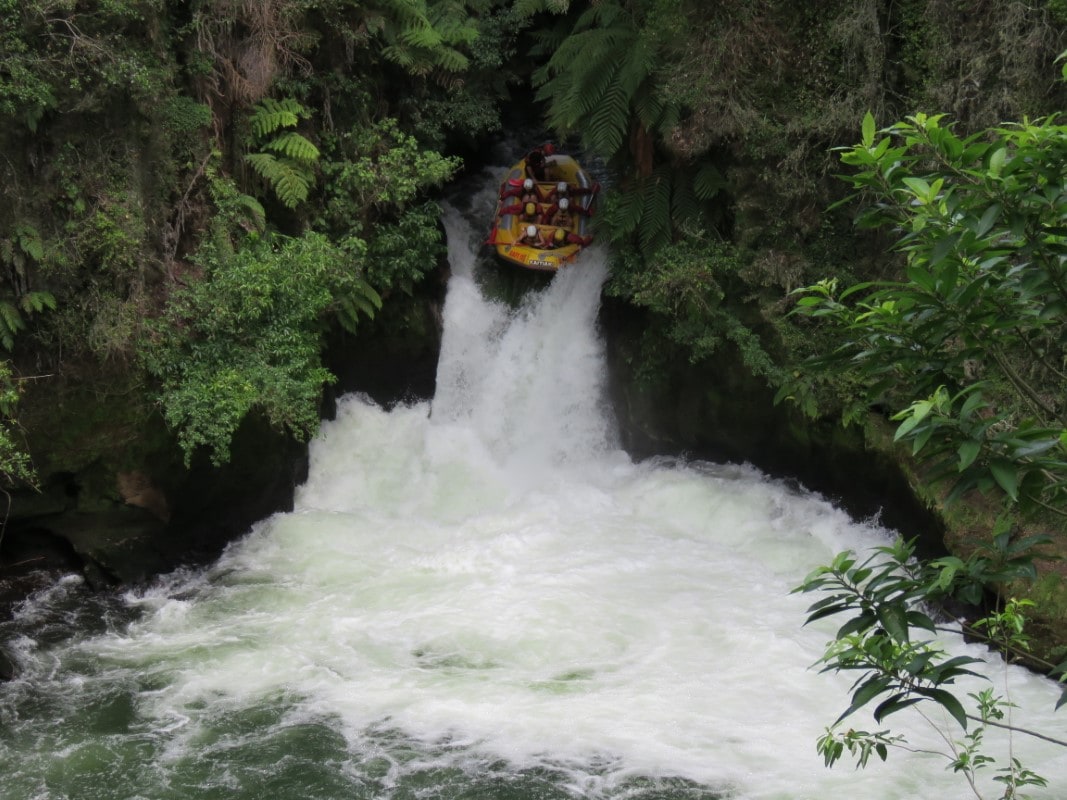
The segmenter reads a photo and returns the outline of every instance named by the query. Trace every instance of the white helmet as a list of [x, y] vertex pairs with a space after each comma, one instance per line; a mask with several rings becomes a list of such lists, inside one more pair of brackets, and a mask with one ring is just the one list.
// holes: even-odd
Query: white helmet
[[526, 229], [526, 235], [529, 237], [534, 237], [537, 233], [537, 228], [533, 225], [529, 225]]
[[559, 206], [560, 210], [567, 210], [569, 207], [569, 199], [565, 197], [559, 200]]
[[523, 188], [526, 190], [531, 190], [534, 186], [534, 181], [530, 178], [526, 178], [523, 183]]
[[568, 184], [564, 181], [560, 181], [557, 185], [557, 192], [561, 194], [565, 194], [568, 190]]

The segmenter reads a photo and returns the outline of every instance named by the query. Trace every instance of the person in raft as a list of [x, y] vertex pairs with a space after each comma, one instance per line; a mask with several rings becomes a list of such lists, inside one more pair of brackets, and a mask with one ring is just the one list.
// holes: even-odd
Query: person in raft
[[517, 243], [538, 247], [542, 249], [553, 249], [570, 244], [576, 244], [587, 247], [592, 241], [592, 236], [580, 236], [561, 227], [549, 229], [539, 229], [533, 225], [528, 225]]
[[499, 196], [501, 200], [511, 197], [518, 197], [523, 204], [530, 202], [538, 203], [541, 199], [537, 191], [534, 181], [530, 178], [526, 178], [522, 183], [506, 189], [502, 189]]
[[535, 202], [520, 202], [501, 208], [499, 212], [499, 216], [515, 215], [522, 216], [525, 220], [535, 221], [538, 217], [538, 204]]
[[539, 230], [537, 226], [531, 224], [525, 227], [522, 236], [517, 240], [517, 244], [525, 245], [542, 249], [550, 249], [554, 247], [552, 235], [547, 231], [543, 230]]
[[600, 188], [599, 182], [595, 182], [592, 187], [585, 187], [573, 185], [561, 180], [555, 186], [549, 194], [549, 201], [555, 202], [564, 197], [576, 197], [586, 195], [596, 194]]
[[531, 150], [524, 159], [526, 165], [527, 175], [537, 181], [546, 181], [545, 162], [545, 158], [554, 154], [555, 150], [554, 145], [547, 143]]
[[540, 223], [566, 228], [572, 228], [573, 213], [585, 216], [591, 216], [592, 212], [576, 203], [572, 205], [569, 198], [562, 197], [542, 214]]

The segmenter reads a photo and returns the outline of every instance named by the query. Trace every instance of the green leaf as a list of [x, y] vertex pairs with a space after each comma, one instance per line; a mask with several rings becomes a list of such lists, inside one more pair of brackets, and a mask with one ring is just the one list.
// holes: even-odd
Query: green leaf
[[975, 232], [978, 237], [982, 237], [989, 232], [1000, 213], [1002, 207], [998, 204], [994, 203], [987, 208], [983, 214], [976, 227]]
[[917, 265], [908, 265], [906, 272], [908, 279], [923, 289], [928, 292], [933, 293], [935, 289], [935, 283], [932, 275], [923, 268]]
[[1018, 471], [1016, 465], [1007, 459], [1003, 458], [996, 458], [990, 461], [990, 470], [996, 482], [1013, 501], [1017, 501], [1018, 489]]
[[836, 639], [840, 640], [854, 633], [861, 633], [873, 627], [877, 621], [876, 615], [870, 611], [866, 611], [850, 620], [840, 627], [835, 636]]
[[999, 177], [1003, 169], [1007, 154], [1007, 148], [1002, 146], [997, 148], [990, 157], [989, 166], [989, 173], [994, 176]]
[[890, 684], [890, 678], [880, 675], [871, 678], [864, 682], [853, 695], [851, 705], [836, 719], [834, 726], [868, 703], [880, 694], [887, 690]]
[[891, 697], [876, 707], [873, 713], [875, 721], [880, 722], [883, 718], [920, 702], [920, 698], [909, 697], [901, 692]]
[[969, 440], [962, 443], [958, 449], [959, 459], [958, 471], [962, 472], [973, 463], [981, 451], [981, 441]]
[[909, 633], [906, 609], [900, 605], [892, 604], [878, 606], [877, 613], [879, 621], [893, 640], [906, 644], [909, 640]]
[[942, 706], [958, 723], [965, 731], [967, 728], [967, 717], [966, 712], [958, 699], [948, 691], [942, 689], [930, 688], [923, 688], [915, 690], [920, 694], [932, 700]]
[[931, 187], [929, 183], [921, 178], [911, 177], [906, 177], [901, 180], [908, 188], [916, 198], [925, 203], [929, 200], [931, 193]]
[[867, 111], [863, 119], [861, 128], [862, 134], [862, 142], [863, 146], [869, 149], [873, 146], [876, 128], [876, 124], [873, 116], [870, 111]]

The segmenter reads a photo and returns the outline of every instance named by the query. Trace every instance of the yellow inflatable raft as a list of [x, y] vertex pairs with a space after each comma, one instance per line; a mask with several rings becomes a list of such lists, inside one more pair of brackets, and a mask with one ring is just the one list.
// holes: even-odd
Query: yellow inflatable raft
[[493, 227], [488, 241], [501, 259], [528, 269], [546, 271], [554, 271], [575, 260], [580, 251], [592, 242], [591, 221], [599, 188], [573, 157], [555, 153], [550, 144], [530, 152], [511, 168], [502, 183]]

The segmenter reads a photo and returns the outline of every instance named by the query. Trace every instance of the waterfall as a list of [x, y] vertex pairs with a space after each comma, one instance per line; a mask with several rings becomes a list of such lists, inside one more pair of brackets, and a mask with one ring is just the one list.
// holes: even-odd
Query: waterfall
[[[607, 254], [594, 248], [516, 306], [492, 298], [483, 285], [494, 268], [478, 258], [486, 203], [475, 198], [469, 211], [443, 210], [452, 263], [436, 398], [385, 410], [361, 395], [348, 395], [311, 445], [310, 479], [298, 492], [295, 511], [263, 520], [207, 569], [174, 573], [91, 612], [96, 623], [75, 634], [54, 635], [80, 585], [74, 576], [22, 605], [17, 615], [19, 679], [0, 688], [0, 799], [79, 800], [442, 798], [689, 800], [895, 800], [968, 796], [966, 788], [935, 755], [900, 752], [863, 770], [824, 769], [813, 742], [847, 704], [849, 681], [812, 669], [835, 625], [802, 626], [809, 599], [789, 593], [810, 570], [844, 548], [868, 549], [894, 534], [853, 520], [817, 496], [798, 492], [747, 467], [663, 459], [636, 464], [620, 450], [605, 393], [605, 358], [595, 319]], [[1067, 717], [1052, 716], [1056, 687], [1011, 666], [1012, 694], [1030, 724], [1065, 736]], [[1043, 797], [1061, 796], [1067, 785], [1067, 763], [1041, 742], [1019, 741], [1015, 754], [1053, 783]], [[900, 723], [919, 748], [944, 749], [935, 736], [899, 715]], [[985, 658], [982, 650], [949, 636], [945, 648]], [[855, 727], [875, 724], [858, 714]]]

